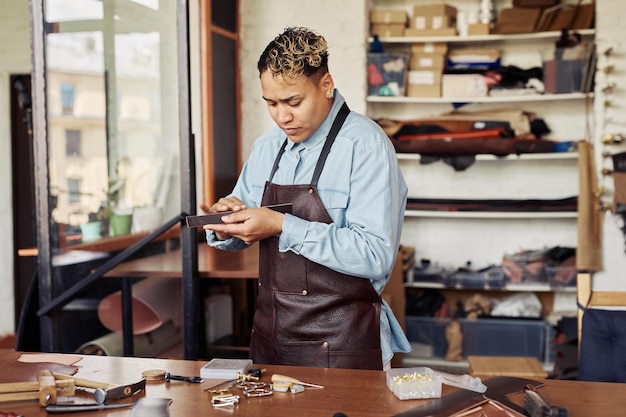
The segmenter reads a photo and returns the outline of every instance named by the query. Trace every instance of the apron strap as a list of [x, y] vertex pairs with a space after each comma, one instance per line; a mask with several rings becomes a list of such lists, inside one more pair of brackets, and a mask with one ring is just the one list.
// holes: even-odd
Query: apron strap
[[[311, 183], [312, 185], [316, 185], [332, 145], [335, 139], [350, 111], [345, 101], [334, 120], [317, 163], [314, 171]], [[275, 159], [268, 181], [271, 182], [276, 171], [277, 171], [279, 164], [288, 142], [287, 137], [282, 146]]]
[[333, 143], [335, 139], [350, 111], [346, 103], [344, 102], [337, 115], [332, 125], [317, 163], [312, 177], [311, 184], [316, 186]]

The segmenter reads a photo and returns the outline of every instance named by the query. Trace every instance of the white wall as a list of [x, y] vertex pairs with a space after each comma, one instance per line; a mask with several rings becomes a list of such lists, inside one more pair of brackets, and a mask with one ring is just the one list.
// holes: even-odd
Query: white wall
[[[597, 29], [596, 42], [599, 54], [596, 78], [595, 120], [596, 127], [594, 137], [594, 142], [596, 157], [596, 162], [598, 169], [604, 167], [613, 168], [610, 159], [601, 158], [602, 152], [606, 151], [612, 154], [626, 152], [626, 145], [612, 146], [605, 146], [601, 144], [600, 137], [605, 133], [615, 133], [626, 134], [626, 73], [623, 68], [626, 61], [626, 40], [623, 35], [623, 22], [626, 15], [626, 4], [621, 0], [602, 0], [596, 2], [596, 25]], [[603, 271], [595, 275], [594, 282], [594, 288], [598, 290], [626, 290], [626, 239], [624, 235], [619, 229], [620, 218], [610, 213], [604, 215], [603, 230]], [[613, 197], [613, 179], [609, 176], [602, 181], [602, 176], [598, 175], [601, 185], [607, 186], [607, 192], [602, 200], [611, 204]], [[610, 82], [616, 83], [612, 93], [603, 93], [602, 89]], [[615, 72], [610, 74], [604, 73], [603, 69], [611, 65], [615, 65]], [[604, 54], [610, 47], [614, 51], [608, 56]], [[610, 106], [605, 108], [604, 101], [610, 101]]]
[[366, 0], [318, 0], [314, 1], [300, 0], [240, 0], [241, 71], [242, 101], [241, 105], [242, 159], [247, 159], [253, 140], [273, 125], [262, 99], [258, 73], [256, 66], [259, 57], [267, 44], [287, 27], [305, 26], [315, 30], [324, 36], [329, 44], [329, 67], [336, 86], [345, 97], [350, 108], [355, 111], [364, 112], [366, 90], [365, 63], [367, 35], [369, 27]]
[[21, 0], [1, 0], [0, 5], [0, 155], [4, 155], [4, 163], [0, 163], [0, 193], [2, 197], [0, 201], [0, 250], [0, 302], [3, 312], [0, 316], [0, 336], [6, 334], [14, 332], [15, 317], [14, 312], [13, 255], [12, 192], [12, 180], [10, 158], [11, 152], [10, 93], [10, 74], [26, 74], [31, 72], [31, 65], [29, 25], [29, 2]]
[[[286, 26], [308, 26], [322, 33], [330, 43], [330, 68], [338, 87], [353, 110], [365, 112], [365, 56], [368, 31], [367, 0], [350, 0], [338, 2], [331, 0], [308, 1], [302, 0], [240, 0], [241, 49], [240, 53], [242, 92], [242, 159], [247, 158], [252, 143], [257, 136], [273, 125], [262, 100], [256, 67], [257, 59], [267, 43]], [[604, 97], [601, 90], [606, 81], [602, 72], [598, 70], [594, 117], [596, 121], [593, 136], [599, 169], [606, 164], [600, 156], [603, 149], [599, 139], [604, 132], [626, 133], [626, 72], [621, 70], [626, 59], [625, 42], [621, 22], [626, 15], [626, 6], [622, 0], [604, 0], [596, 2], [596, 40], [600, 54], [598, 66], [600, 70], [607, 64], [617, 63], [617, 73], [611, 75], [609, 81], [615, 81], [618, 87], [610, 97]], [[595, 282], [598, 289], [626, 289], [626, 248], [625, 237], [618, 228], [618, 219], [608, 212], [604, 220], [603, 254], [605, 270], [597, 274]], [[606, 200], [610, 202], [612, 185], [610, 176], [605, 184], [609, 189]], [[609, 59], [601, 54], [609, 47], [613, 47], [614, 53]], [[610, 98], [612, 105], [610, 109], [603, 109], [604, 98]], [[614, 153], [626, 151], [626, 146], [607, 149]], [[498, 3], [502, 7], [510, 7], [510, 2], [504, 0]]]

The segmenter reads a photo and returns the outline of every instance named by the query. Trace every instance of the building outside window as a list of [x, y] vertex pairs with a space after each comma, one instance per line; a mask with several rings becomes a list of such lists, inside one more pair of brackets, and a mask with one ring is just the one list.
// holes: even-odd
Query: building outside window
[[67, 115], [68, 114], [73, 114], [74, 109], [75, 95], [75, 89], [74, 84], [64, 82], [60, 84], [61, 97], [62, 113]]
[[81, 156], [81, 130], [75, 129], [65, 129], [66, 147], [66, 156]]

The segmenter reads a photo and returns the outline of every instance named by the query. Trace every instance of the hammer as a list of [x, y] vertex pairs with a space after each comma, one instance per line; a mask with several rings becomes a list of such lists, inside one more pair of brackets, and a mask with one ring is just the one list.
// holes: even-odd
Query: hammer
[[38, 399], [41, 406], [49, 404], [56, 404], [57, 396], [62, 395], [71, 396], [75, 394], [74, 385], [74, 381], [69, 380], [65, 381], [56, 381], [52, 373], [48, 370], [41, 370], [38, 374], [38, 382], [26, 382], [4, 383], [0, 384], [0, 402]]

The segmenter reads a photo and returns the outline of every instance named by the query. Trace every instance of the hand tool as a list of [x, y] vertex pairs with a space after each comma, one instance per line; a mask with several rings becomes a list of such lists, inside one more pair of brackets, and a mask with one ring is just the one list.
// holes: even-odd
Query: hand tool
[[99, 388], [105, 388], [103, 389], [111, 388], [117, 386], [116, 384], [106, 383], [80, 378], [74, 376], [57, 373], [53, 372], [53, 377], [54, 375], [55, 380], [73, 380], [76, 387], [77, 386], [96, 389]]
[[185, 376], [173, 375], [168, 372], [165, 375], [165, 380], [167, 381], [174, 380], [187, 382], [192, 383], [200, 383], [204, 382], [204, 379], [198, 376], [187, 377]]
[[288, 382], [294, 384], [298, 384], [310, 387], [317, 388], [324, 388], [323, 386], [309, 383], [306, 383], [298, 380], [294, 378], [278, 374], [273, 374], [271, 378], [272, 383], [281, 382]]
[[[235, 211], [226, 211], [224, 212], [220, 212], [203, 215], [191, 216], [185, 216], [186, 224], [188, 228], [199, 227], [209, 224], [218, 224], [222, 223], [221, 217], [231, 214]], [[280, 204], [264, 206], [264, 208], [268, 208], [272, 210], [277, 211], [281, 213], [291, 213], [292, 203], [287, 203], [283, 204]]]
[[94, 398], [96, 402], [101, 405], [110, 400], [116, 400], [129, 397], [140, 391], [144, 390], [146, 385], [146, 379], [142, 379], [135, 383], [123, 385], [119, 385], [106, 389], [101, 388], [97, 388], [94, 393]]
[[38, 376], [38, 381], [27, 382], [5, 383], [0, 384], [0, 402], [38, 399], [41, 406], [56, 403], [57, 396], [70, 396], [75, 394], [73, 381], [56, 381], [49, 370], [40, 370]]
[[534, 386], [530, 384], [525, 386], [524, 390], [525, 394], [524, 401], [524, 410], [532, 417], [568, 417], [568, 412], [567, 408], [564, 408], [551, 404], [543, 394], [537, 390], [538, 389]]
[[121, 404], [116, 404], [52, 404], [46, 406], [46, 412], [52, 414], [65, 413], [87, 411], [98, 411], [108, 409], [112, 409], [129, 407], [133, 407], [136, 403], [125, 403]]

